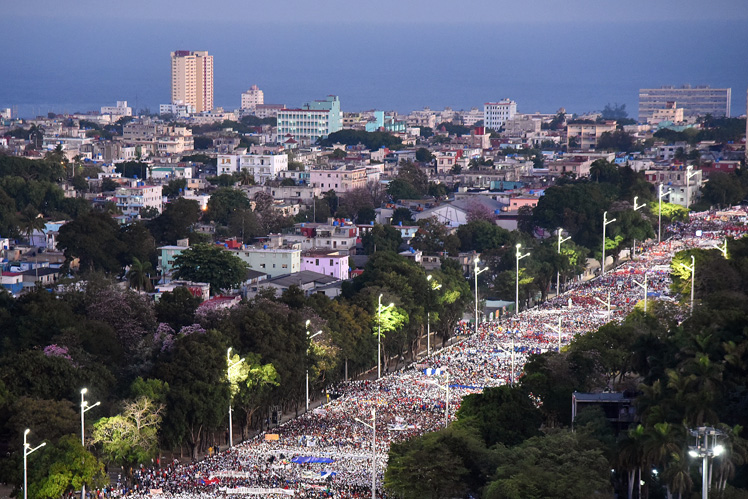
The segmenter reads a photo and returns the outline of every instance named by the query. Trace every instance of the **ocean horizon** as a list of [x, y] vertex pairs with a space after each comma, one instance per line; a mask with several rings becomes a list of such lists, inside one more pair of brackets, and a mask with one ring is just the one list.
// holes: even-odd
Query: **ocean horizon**
[[509, 97], [517, 102], [519, 112], [555, 113], [560, 107], [573, 114], [600, 110], [607, 104], [625, 104], [630, 117], [637, 118], [639, 88], [689, 84], [732, 89], [732, 116], [745, 115], [748, 80], [748, 32], [741, 21], [637, 22], [584, 24], [512, 23], [413, 25], [403, 24], [270, 24], [199, 22], [167, 24], [149, 21], [74, 25], [44, 19], [27, 26], [18, 23], [3, 27], [11, 49], [4, 53], [5, 74], [0, 79], [0, 108], [11, 107], [22, 117], [92, 111], [125, 99], [133, 108], [157, 112], [159, 104], [170, 103], [170, 52], [174, 50], [206, 50], [214, 56], [214, 104], [230, 111], [239, 107], [241, 93], [256, 83], [265, 93], [265, 102], [293, 107], [332, 94], [340, 96], [342, 111], [393, 110], [404, 113], [423, 108], [482, 109], [483, 103]]

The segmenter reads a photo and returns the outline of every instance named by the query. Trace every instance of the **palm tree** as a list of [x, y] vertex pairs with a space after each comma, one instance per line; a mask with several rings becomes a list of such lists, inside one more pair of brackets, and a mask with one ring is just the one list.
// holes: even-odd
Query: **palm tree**
[[671, 461], [664, 472], [663, 477], [667, 484], [669, 498], [671, 493], [677, 494], [679, 499], [682, 498], [683, 493], [691, 489], [693, 482], [689, 472], [689, 463], [686, 455], [682, 452], [671, 454]]
[[26, 235], [29, 246], [32, 244], [32, 239], [33, 233], [37, 230], [41, 230], [45, 228], [46, 222], [41, 213], [40, 213], [29, 204], [21, 213], [19, 224], [19, 231]]
[[716, 464], [717, 480], [716, 486], [719, 491], [724, 492], [728, 480], [734, 477], [736, 468], [748, 462], [748, 441], [740, 437], [739, 435], [743, 428], [739, 424], [734, 427], [724, 424], [720, 424], [718, 428], [721, 430], [723, 437], [719, 442], [724, 448], [724, 452], [719, 456], [711, 461]]
[[137, 258], [133, 256], [133, 261], [126, 275], [129, 284], [131, 288], [135, 288], [139, 291], [143, 290], [145, 291], [149, 291], [153, 288], [150, 275], [153, 271], [151, 263], [147, 261], [142, 262]]
[[[671, 465], [682, 452], [685, 444], [684, 439], [684, 429], [669, 423], [657, 423], [652, 427], [647, 429], [644, 447], [646, 462], [652, 466], [664, 471]], [[671, 492], [670, 485], [668, 482], [668, 496]]]
[[646, 437], [646, 430], [640, 423], [637, 427], [630, 429], [626, 437], [619, 443], [618, 459], [620, 467], [627, 471], [628, 475], [628, 499], [632, 499], [637, 470], [638, 474], [639, 491], [638, 496], [641, 499], [641, 482], [642, 468], [645, 464], [643, 459], [645, 458], [643, 445]]
[[246, 168], [240, 170], [237, 174], [237, 178], [241, 185], [253, 185], [255, 182], [254, 176]]

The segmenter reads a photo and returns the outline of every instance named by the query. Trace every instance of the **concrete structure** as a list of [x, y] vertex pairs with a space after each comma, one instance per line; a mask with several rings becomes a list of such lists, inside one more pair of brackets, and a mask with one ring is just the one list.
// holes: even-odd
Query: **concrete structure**
[[256, 286], [247, 288], [247, 295], [250, 296], [256, 294], [261, 289], [265, 288], [270, 289], [274, 289], [277, 295], [281, 294], [292, 286], [298, 286], [307, 297], [319, 288], [329, 285], [338, 280], [333, 277], [315, 272], [311, 271], [302, 271], [294, 274], [278, 276], [270, 279], [258, 282]]
[[266, 273], [271, 278], [277, 277], [286, 274], [293, 274], [301, 271], [301, 248], [297, 244], [290, 247], [271, 247], [267, 245], [261, 246], [246, 246], [240, 249], [230, 251], [249, 265], [251, 269]]
[[571, 149], [591, 150], [596, 148], [598, 140], [603, 133], [608, 132], [610, 133], [615, 131], [617, 126], [615, 121], [607, 121], [603, 123], [589, 122], [590, 123], [579, 122], [569, 122], [567, 125], [567, 138], [566, 145], [568, 151], [570, 139], [576, 137], [577, 146]]
[[292, 232], [284, 236], [285, 240], [291, 243], [298, 244], [305, 250], [320, 249], [334, 251], [346, 251], [351, 252], [355, 248], [358, 236], [358, 227], [345, 221], [330, 218], [327, 223], [304, 223], [296, 224]]
[[217, 175], [230, 174], [244, 170], [248, 170], [254, 177], [256, 183], [263, 184], [268, 180], [279, 178], [280, 172], [288, 170], [288, 156], [284, 153], [282, 154], [259, 154], [237, 155], [219, 155], [217, 159]]
[[652, 116], [647, 119], [647, 124], [656, 125], [662, 122], [680, 123], [684, 121], [684, 108], [677, 108], [676, 102], [672, 101], [666, 103], [665, 107], [661, 109], [656, 109], [652, 112]]
[[105, 115], [105, 114], [118, 117], [127, 116], [132, 116], [133, 112], [132, 108], [127, 106], [127, 101], [117, 101], [116, 106], [105, 107], [101, 107], [100, 114]]
[[677, 102], [684, 110], [684, 117], [702, 116], [708, 114], [718, 117], [730, 117], [731, 95], [731, 88], [715, 89], [708, 86], [695, 86], [685, 85], [681, 87], [665, 86], [658, 88], [639, 89], [639, 110], [638, 117], [640, 122], [644, 122], [653, 116], [656, 110], [665, 108], [668, 102]]
[[[684, 169], [673, 169], [669, 170], [651, 170], [645, 171], [645, 179], [656, 186], [661, 183], [665, 185], [664, 190], [672, 189], [672, 193], [668, 197], [668, 202], [684, 206], [694, 204], [700, 196], [700, 190], [703, 182], [701, 170], [696, 169], [692, 170], [695, 175], [687, 181], [687, 171]], [[687, 202], [687, 197], [691, 200]]]
[[366, 187], [367, 179], [367, 171], [366, 167], [349, 167], [345, 166], [337, 169], [310, 170], [310, 183], [312, 187], [318, 187], [324, 192], [332, 190], [339, 194], [358, 188]]
[[342, 129], [342, 116], [339, 97], [331, 95], [325, 99], [310, 102], [305, 104], [299, 109], [286, 109], [277, 111], [277, 137], [283, 137], [291, 134], [296, 140], [304, 139], [310, 143]]
[[207, 51], [191, 51], [180, 50], [171, 53], [171, 86], [172, 104], [180, 103], [193, 106], [197, 113], [213, 110], [213, 56], [209, 55]]
[[311, 271], [330, 276], [340, 280], [345, 280], [349, 278], [349, 256], [336, 251], [308, 251], [303, 253], [301, 264], [301, 271]]
[[503, 126], [506, 121], [514, 118], [517, 110], [517, 106], [516, 102], [509, 99], [504, 99], [497, 102], [488, 102], [484, 104], [484, 127], [497, 131]]
[[541, 130], [541, 125], [542, 123], [540, 119], [535, 119], [530, 115], [517, 115], [513, 118], [508, 120], [504, 123], [504, 130], [503, 134], [510, 137], [519, 137], [531, 133], [539, 133]]
[[184, 118], [189, 117], [189, 115], [196, 112], [195, 106], [190, 104], [185, 104], [180, 101], [172, 104], [161, 104], [159, 107], [159, 114], [161, 115], [170, 114], [178, 118]]
[[255, 110], [258, 105], [264, 105], [264, 92], [259, 89], [257, 85], [252, 85], [249, 90], [241, 94], [241, 110]]
[[117, 188], [115, 192], [116, 202], [116, 206], [121, 209], [123, 215], [129, 218], [140, 218], [141, 211], [147, 208], [154, 208], [161, 214], [163, 207], [162, 186], [147, 185], [143, 182], [136, 182], [135, 185]]

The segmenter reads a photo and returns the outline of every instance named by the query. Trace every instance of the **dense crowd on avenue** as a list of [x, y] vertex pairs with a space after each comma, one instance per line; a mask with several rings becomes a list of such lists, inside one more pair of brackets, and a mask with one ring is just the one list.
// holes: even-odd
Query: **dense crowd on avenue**
[[[521, 374], [523, 365], [530, 354], [554, 350], [567, 343], [576, 335], [595, 330], [607, 322], [622, 320], [645, 295], [645, 287], [649, 299], [669, 300], [669, 263], [675, 252], [692, 247], [713, 248], [726, 237], [741, 236], [743, 228], [734, 224], [735, 217], [746, 217], [746, 211], [734, 211], [721, 218], [709, 213], [694, 214], [689, 224], [675, 224], [669, 228], [672, 235], [667, 240], [640, 248], [634, 258], [592, 280], [575, 282], [557, 297], [519, 314], [480, 324], [476, 333], [472, 334], [473, 325], [461, 324], [455, 333], [464, 335], [462, 340], [412, 365], [373, 381], [350, 381], [333, 388], [338, 397], [327, 404], [230, 449], [198, 462], [182, 464], [177, 461], [162, 468], [142, 468], [135, 472], [136, 486], [124, 492], [132, 497], [157, 496], [174, 498], [245, 497], [359, 498], [371, 496], [372, 453], [375, 459], [377, 488], [381, 487], [390, 442], [442, 428], [459, 407], [460, 400], [467, 394], [508, 383]], [[369, 427], [374, 421], [376, 430], [376, 447], [372, 449], [372, 431]]]

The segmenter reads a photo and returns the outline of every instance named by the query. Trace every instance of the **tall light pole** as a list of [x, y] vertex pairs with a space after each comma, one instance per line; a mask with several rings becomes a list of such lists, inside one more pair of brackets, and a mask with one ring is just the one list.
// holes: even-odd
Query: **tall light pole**
[[371, 425], [357, 418], [353, 418], [357, 421], [372, 430], [372, 476], [371, 495], [372, 499], [376, 499], [376, 408], [372, 408], [372, 423]]
[[430, 316], [431, 296], [431, 292], [439, 289], [443, 286], [435, 281], [432, 285], [431, 281], [432, 279], [432, 275], [428, 275], [427, 280], [429, 288], [428, 289], [428, 300], [427, 323], [427, 357], [430, 357]]
[[475, 291], [475, 316], [474, 314], [475, 322], [475, 333], [478, 334], [478, 324], [479, 320], [478, 311], [478, 281], [477, 279], [479, 274], [487, 270], [489, 268], [478, 269], [479, 259], [478, 255], [474, 259], [474, 269]]
[[690, 271], [691, 275], [691, 286], [690, 301], [690, 305], [691, 313], [693, 313], [694, 299], [694, 289], [695, 261], [695, 257], [691, 254], [691, 265], [681, 264], [684, 268]]
[[727, 259], [727, 238], [725, 238], [723, 244], [719, 245], [714, 244], [712, 249], [716, 249], [720, 251], [725, 259]]
[[[562, 228], [558, 228], [557, 231], [558, 238], [557, 245], [557, 249], [559, 256], [561, 253], [561, 245], [562, 243], [571, 239], [571, 237], [562, 238]], [[560, 271], [557, 270], [557, 279], [556, 296], [560, 295]]]
[[38, 447], [32, 448], [30, 446], [27, 442], [27, 435], [30, 433], [31, 429], [25, 429], [23, 436], [23, 498], [27, 499], [27, 457], [32, 453], [46, 445], [46, 442], [42, 442]]
[[689, 456], [702, 459], [702, 499], [707, 499], [710, 482], [710, 476], [708, 463], [709, 459], [721, 455], [725, 450], [724, 446], [718, 443], [717, 439], [723, 435], [721, 431], [711, 427], [700, 427], [689, 431], [692, 436], [695, 437], [695, 445], [689, 445]]
[[377, 378], [379, 379], [381, 376], [381, 313], [382, 311], [394, 306], [394, 302], [389, 304], [383, 308], [381, 302], [383, 295], [384, 294], [380, 294], [378, 300], [378, 307], [377, 311], [378, 317], [378, 333], [377, 338], [378, 346], [377, 369]]
[[516, 246], [516, 282], [515, 305], [515, 314], [519, 314], [519, 261], [524, 258], [529, 256], [531, 253], [521, 254], [520, 248], [522, 244], [518, 243]]
[[601, 274], [601, 276], [605, 276], [605, 259], [606, 261], [605, 252], [606, 228], [606, 226], [616, 221], [615, 218], [611, 220], [607, 220], [607, 211], [604, 212], [603, 226], [603, 230], [602, 237], [603, 235], [602, 248]]
[[311, 321], [307, 319], [306, 324], [307, 347], [306, 356], [306, 410], [308, 413], [309, 409], [309, 363], [308, 359], [309, 353], [309, 346], [312, 338], [313, 338], [323, 333], [320, 330], [313, 334], [310, 333], [309, 328]]
[[643, 282], [640, 282], [634, 279], [632, 279], [635, 284], [643, 288], [644, 296], [644, 311], [646, 315], [647, 309], [647, 277], [646, 272], [645, 270]]
[[608, 295], [607, 301], [601, 299], [597, 297], [595, 297], [596, 300], [607, 307], [608, 316], [610, 316], [611, 308], [610, 290], [609, 292], [608, 290], [607, 297]]
[[659, 203], [658, 218], [658, 243], [662, 242], [661, 241], [661, 229], [662, 207], [662, 199], [663, 197], [672, 193], [672, 189], [669, 188], [667, 192], [663, 192], [663, 185], [664, 184], [660, 183], [658, 189], [659, 189], [658, 194]]
[[[85, 450], [85, 421], [84, 416], [86, 412], [101, 404], [98, 401], [90, 407], [85, 399], [85, 395], [87, 392], [87, 388], [83, 388], [80, 392], [81, 396], [80, 412], [81, 420], [81, 443]], [[85, 483], [83, 483], [81, 489], [81, 499], [85, 499]]]
[[687, 190], [686, 195], [686, 202], [685, 206], [688, 211], [690, 204], [690, 180], [693, 176], [697, 175], [698, 171], [693, 171], [693, 166], [688, 164], [686, 171], [686, 186]]
[[553, 331], [557, 333], [558, 337], [558, 350], [560, 354], [561, 348], [561, 328], [562, 320], [561, 316], [559, 316], [558, 321], [558, 327], [548, 324], [545, 325]]
[[[637, 204], [638, 195], [634, 197], [634, 202], [633, 209], [635, 212], [642, 208], [646, 206], [646, 202], [640, 205]], [[636, 239], [634, 239], [634, 243], [633, 254], [634, 258], [636, 255]], [[634, 259], [633, 257], [632, 260]]]
[[[230, 355], [232, 348], [233, 347], [229, 347], [227, 351], [227, 378], [231, 384], [231, 372], [232, 368], [237, 366], [244, 362], [245, 358], [242, 358], [236, 362], [232, 362]], [[232, 415], [232, 411], [233, 393], [231, 396], [229, 403], [228, 415], [229, 417], [229, 447], [233, 447], [233, 432]]]

